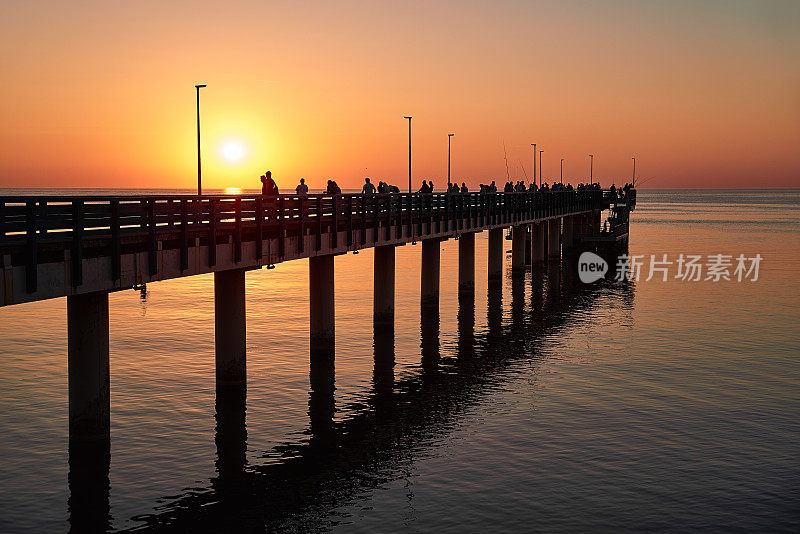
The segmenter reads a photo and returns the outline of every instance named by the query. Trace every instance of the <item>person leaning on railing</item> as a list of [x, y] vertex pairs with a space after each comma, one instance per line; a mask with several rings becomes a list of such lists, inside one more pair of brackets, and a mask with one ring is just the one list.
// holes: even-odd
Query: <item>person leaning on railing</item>
[[330, 195], [337, 195], [342, 193], [341, 189], [335, 181], [328, 179], [325, 194]]
[[300, 182], [299, 184], [296, 188], [296, 194], [302, 196], [304, 196], [308, 194], [308, 187], [305, 183], [305, 182], [304, 178], [300, 178]]
[[277, 196], [279, 192], [277, 185], [273, 179], [270, 171], [266, 171], [265, 175], [261, 175], [260, 179], [262, 183], [262, 195], [269, 196]]
[[375, 186], [371, 182], [369, 177], [365, 178], [365, 183], [363, 187], [362, 188], [362, 194], [375, 194], [376, 190]]

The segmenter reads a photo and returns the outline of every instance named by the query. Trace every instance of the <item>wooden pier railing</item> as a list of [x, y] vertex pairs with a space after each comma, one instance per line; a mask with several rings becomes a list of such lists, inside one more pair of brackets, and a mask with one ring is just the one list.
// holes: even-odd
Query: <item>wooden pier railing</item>
[[254, 195], [94, 196], [0, 196], [0, 262], [26, 267], [26, 291], [33, 294], [37, 286], [37, 264], [65, 260], [65, 250], [69, 252], [72, 288], [83, 284], [83, 260], [92, 257], [111, 257], [111, 279], [120, 280], [120, 256], [126, 252], [147, 252], [150, 276], [158, 271], [157, 254], [159, 248], [180, 249], [181, 270], [185, 270], [189, 261], [189, 249], [197, 243], [208, 247], [208, 266], [216, 265], [216, 244], [233, 240], [235, 262], [241, 260], [242, 242], [255, 242], [255, 258], [261, 260], [264, 239], [276, 240], [279, 259], [285, 257], [289, 246], [298, 247], [292, 253], [303, 253], [308, 240], [288, 238], [313, 235], [314, 250], [319, 251], [326, 233], [328, 246], [369, 247], [383, 237], [412, 240], [428, 235], [475, 230], [607, 208], [611, 200], [610, 191], [552, 191], [548, 192], [400, 194], [283, 195], [273, 196]]

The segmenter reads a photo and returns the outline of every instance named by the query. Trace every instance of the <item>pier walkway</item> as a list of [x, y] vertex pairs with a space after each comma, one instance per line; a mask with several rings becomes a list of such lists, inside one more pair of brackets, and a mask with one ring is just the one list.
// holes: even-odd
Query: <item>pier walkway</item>
[[214, 272], [216, 367], [217, 390], [246, 386], [245, 271], [309, 257], [311, 365], [333, 363], [335, 338], [334, 256], [374, 247], [374, 318], [376, 325], [394, 325], [395, 269], [395, 246], [421, 241], [421, 310], [439, 310], [440, 241], [451, 238], [459, 239], [458, 294], [474, 297], [476, 232], [489, 231], [488, 272], [490, 284], [501, 282], [505, 250], [504, 229], [511, 228], [511, 271], [524, 271], [526, 265], [554, 261], [600, 234], [601, 211], [625, 205], [626, 213], [635, 205], [635, 192], [623, 202], [609, 190], [547, 192], [273, 196], [249, 195], [74, 197], [0, 196], [0, 307], [66, 296], [67, 303], [70, 440], [75, 441], [109, 440], [110, 428], [108, 293], [166, 279]]

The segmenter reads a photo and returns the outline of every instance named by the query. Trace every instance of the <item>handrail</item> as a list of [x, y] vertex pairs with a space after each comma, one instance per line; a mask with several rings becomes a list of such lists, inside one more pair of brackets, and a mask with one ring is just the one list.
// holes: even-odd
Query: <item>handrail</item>
[[602, 190], [585, 191], [429, 193], [341, 194], [336, 195], [316, 194], [305, 195], [287, 194], [271, 196], [241, 194], [237, 195], [47, 196], [0, 196], [0, 245], [32, 238], [71, 239], [71, 233], [80, 233], [84, 236], [146, 232], [150, 237], [163, 231], [206, 230], [232, 227], [239, 233], [241, 228], [259, 226], [263, 232], [273, 226], [302, 225], [302, 229], [311, 229], [312, 222], [320, 232], [322, 222], [345, 222], [363, 230], [365, 220], [375, 220], [379, 226], [437, 224], [439, 228], [461, 230], [489, 224], [512, 224], [518, 221], [598, 208], [611, 197], [611, 192]]

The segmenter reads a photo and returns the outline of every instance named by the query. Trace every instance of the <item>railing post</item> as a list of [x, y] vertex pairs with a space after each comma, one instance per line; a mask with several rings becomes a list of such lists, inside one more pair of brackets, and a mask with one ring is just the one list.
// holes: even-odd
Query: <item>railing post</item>
[[444, 200], [445, 205], [444, 210], [444, 232], [448, 232], [450, 228], [450, 204], [452, 196], [451, 194], [446, 194]]
[[256, 196], [255, 201], [255, 215], [256, 237], [255, 235], [256, 243], [256, 259], [260, 261], [263, 257], [263, 225], [264, 221], [263, 198], [262, 196]]
[[157, 257], [157, 247], [156, 226], [155, 203], [154, 199], [147, 202], [148, 238], [148, 270], [149, 276], [153, 276], [158, 272]]
[[241, 197], [236, 197], [234, 204], [234, 208], [235, 212], [234, 217], [235, 224], [234, 237], [234, 262], [237, 263], [241, 262], [242, 256], [242, 224], [241, 201]]
[[299, 196], [298, 199], [299, 228], [298, 249], [298, 253], [302, 254], [304, 252], [305, 230], [305, 205], [303, 196]]
[[414, 233], [413, 228], [413, 194], [409, 193], [405, 194], [407, 199], [407, 209], [408, 217], [407, 232], [406, 237], [413, 237]]
[[353, 233], [354, 229], [353, 220], [353, 196], [349, 195], [347, 201], [347, 206], [348, 210], [347, 217], [347, 246], [349, 247], [353, 245]]
[[216, 222], [216, 199], [210, 196], [209, 201], [209, 241], [208, 248], [209, 266], [215, 266], [216, 264]]
[[75, 200], [73, 204], [72, 237], [71, 256], [72, 282], [72, 287], [78, 287], [83, 283], [82, 268], [82, 254], [83, 212], [84, 204], [82, 200]]
[[392, 193], [391, 196], [395, 199], [395, 203], [397, 208], [396, 231], [396, 236], [399, 240], [403, 235], [402, 199], [402, 195]]
[[332, 221], [330, 229], [330, 242], [333, 249], [338, 248], [338, 195], [334, 195], [331, 197], [332, 211]]
[[380, 227], [380, 197], [377, 195], [373, 195], [371, 198], [372, 207], [371, 211], [374, 222], [373, 233], [373, 243], [377, 243], [379, 239]]
[[361, 202], [360, 217], [360, 225], [361, 237], [360, 242], [362, 246], [365, 246], [367, 241], [366, 237], [367, 223], [366, 217], [367, 209], [367, 196], [363, 194], [360, 198]]
[[283, 196], [276, 198], [277, 208], [277, 216], [279, 223], [279, 254], [280, 258], [285, 258], [285, 252], [286, 231], [285, 220], [285, 202]]
[[392, 240], [391, 230], [392, 224], [392, 215], [393, 195], [389, 193], [385, 197], [386, 210], [385, 225], [385, 240]]
[[26, 204], [26, 238], [27, 243], [26, 250], [26, 292], [30, 294], [37, 291], [38, 281], [38, 251], [36, 229], [36, 201], [28, 201]]
[[322, 196], [318, 196], [316, 204], [317, 216], [317, 227], [315, 243], [315, 251], [321, 251], [321, 247], [322, 227], [323, 229], [322, 220], [323, 213], [322, 204]]
[[112, 267], [112, 280], [120, 280], [121, 276], [121, 248], [120, 225], [119, 204], [119, 200], [110, 200], [111, 222], [110, 226], [112, 246], [112, 255], [111, 259]]
[[188, 212], [188, 200], [184, 199], [181, 199], [180, 204], [181, 240], [180, 263], [180, 270], [184, 271], [188, 270], [188, 225], [189, 221]]
[[424, 231], [423, 224], [424, 224], [423, 217], [423, 194], [420, 193], [416, 195], [417, 201], [417, 218], [418, 222], [417, 229], [417, 235], [421, 237], [424, 235]]

